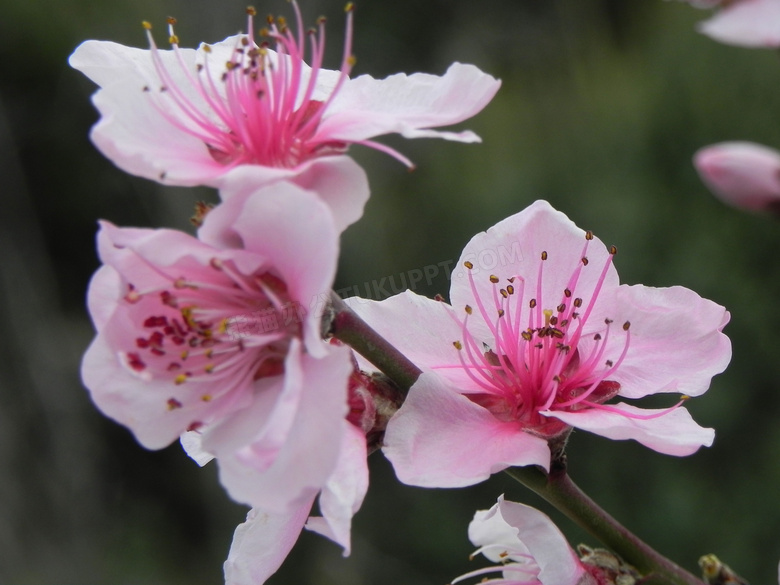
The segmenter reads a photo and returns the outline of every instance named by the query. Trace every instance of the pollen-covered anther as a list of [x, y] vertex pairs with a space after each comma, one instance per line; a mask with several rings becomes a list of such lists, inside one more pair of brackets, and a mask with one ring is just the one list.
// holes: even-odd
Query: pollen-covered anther
[[526, 330], [522, 332], [521, 333], [521, 337], [526, 341], [530, 341], [532, 338], [532, 331]]
[[459, 341], [455, 341], [454, 340], [453, 345], [459, 351], [463, 349], [462, 343]]
[[142, 27], [147, 31], [152, 29], [152, 24], [148, 21], [142, 21]]
[[189, 374], [185, 373], [183, 373], [178, 375], [174, 378], [174, 382], [177, 386], [182, 384], [186, 381], [189, 376]]
[[557, 310], [560, 314], [561, 313], [565, 312], [566, 308], [566, 305], [562, 303], [563, 304], [558, 305]]
[[592, 231], [589, 230], [585, 232], [585, 239], [589, 241], [593, 240], [594, 235]]
[[617, 253], [617, 247], [613, 245], [612, 244], [609, 248], [609, 253], [612, 255], [616, 255]]
[[466, 305], [464, 310], [465, 310], [466, 313], [470, 315], [473, 313], [473, 310], [471, 306], [470, 305]]
[[177, 409], [182, 407], [183, 406], [181, 402], [175, 398], [169, 398], [166, 403], [167, 407], [169, 411]]
[[622, 327], [624, 331], [628, 331], [631, 325], [629, 321], [626, 321], [623, 325]]
[[513, 295], [515, 291], [514, 287], [511, 284], [506, 287], [506, 291], [509, 295]]
[[546, 261], [548, 257], [548, 255], [546, 251], [543, 251], [541, 254], [541, 259], [542, 261]]
[[583, 298], [576, 297], [573, 302], [573, 306], [576, 308], [580, 308], [581, 307], [583, 302], [582, 299]]
[[491, 283], [496, 284], [499, 282], [499, 278], [498, 277], [494, 275], [490, 275], [489, 279]]
[[209, 402], [214, 398], [209, 394], [203, 394], [205, 395], [201, 396], [201, 401], [205, 402]]
[[141, 298], [141, 294], [137, 291], [133, 285], [129, 285], [129, 289], [127, 293], [124, 297], [124, 300], [132, 304], [138, 302]]
[[355, 6], [353, 2], [347, 2], [345, 6], [344, 11], [348, 13], [350, 12], [354, 12], [355, 8]]
[[529, 302], [529, 307], [533, 309], [534, 308], [537, 306], [537, 303], [536, 299], [531, 299]]
[[473, 263], [469, 261], [465, 261], [463, 265], [465, 265], [463, 266], [469, 270], [472, 270], [473, 268]]
[[257, 15], [257, 11], [256, 11], [255, 7], [250, 5], [251, 6], [247, 6], [246, 11], [247, 15], [252, 16], [254, 16], [253, 17]]
[[503, 289], [500, 289], [500, 293], [503, 298], [508, 298], [508, 294], [507, 290]]
[[572, 293], [570, 289], [566, 288], [565, 290], [564, 288], [564, 295], [566, 298], [570, 298], [572, 295]]
[[505, 312], [503, 309], [499, 309], [498, 312], [498, 317], [500, 318], [504, 316]]

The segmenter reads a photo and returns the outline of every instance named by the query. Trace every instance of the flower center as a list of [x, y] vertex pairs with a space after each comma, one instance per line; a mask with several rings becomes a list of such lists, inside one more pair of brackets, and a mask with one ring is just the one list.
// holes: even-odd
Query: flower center
[[[231, 261], [222, 262], [214, 257], [207, 269], [186, 277], [172, 278], [159, 269], [155, 270], [168, 282], [141, 292], [131, 284], [124, 300], [133, 306], [129, 312], [136, 336], [134, 347], [121, 353], [125, 364], [131, 372], [146, 380], [157, 379], [169, 380], [176, 385], [192, 382], [220, 382], [214, 385], [221, 395], [249, 381], [284, 373], [284, 361], [292, 337], [301, 337], [301, 323], [306, 310], [290, 297], [286, 283], [271, 270], [260, 271], [248, 276], [240, 273]], [[175, 409], [183, 406], [178, 399], [169, 399], [168, 409]], [[203, 401], [211, 401], [216, 395], [208, 393], [197, 397]]]
[[[197, 64], [194, 72], [179, 49], [179, 40], [174, 31], [175, 19], [168, 18], [169, 40], [181, 70], [173, 71], [167, 66], [151, 34], [151, 24], [144, 22], [157, 75], [161, 84], [158, 92], [144, 87], [155, 107], [174, 127], [201, 140], [216, 163], [229, 167], [246, 164], [291, 168], [311, 158], [345, 153], [349, 142], [319, 132], [319, 127], [330, 105], [347, 80], [355, 59], [351, 53], [352, 37], [353, 5], [348, 2], [344, 51], [339, 72], [329, 72], [322, 68], [325, 49], [325, 18], [318, 19], [317, 26], [305, 32], [298, 4], [292, 0], [298, 32], [294, 34], [284, 18], [267, 17], [267, 26], [258, 32], [264, 40], [257, 44], [254, 35], [255, 8], [248, 7], [247, 35], [237, 36], [228, 56], [223, 49], [202, 44], [203, 62]], [[410, 161], [392, 149], [368, 140], [356, 142], [385, 152], [411, 167]], [[310, 66], [303, 61], [309, 45]], [[227, 61], [217, 64], [212, 61], [225, 56]]]
[[[569, 411], [598, 408], [632, 416], [603, 404], [618, 394], [620, 384], [610, 379], [624, 360], [630, 346], [630, 321], [617, 326], [609, 318], [594, 324], [591, 316], [617, 250], [612, 246], [588, 299], [577, 295], [583, 270], [590, 270], [587, 251], [593, 235], [587, 231], [585, 246], [565, 288], [556, 295], [544, 294], [544, 268], [548, 260], [547, 251], [541, 251], [535, 292], [526, 290], [525, 281], [521, 276], [511, 276], [503, 284], [498, 276], [490, 275], [491, 295], [486, 300], [475, 283], [471, 262], [465, 262], [476, 309], [489, 330], [490, 339], [478, 338], [471, 323], [475, 309], [470, 305], [465, 305], [465, 317], [455, 318], [461, 328], [462, 339], [452, 343], [458, 351], [460, 365], [451, 367], [461, 367], [480, 390], [468, 393], [470, 399], [488, 409], [499, 419], [520, 421], [525, 429], [546, 436], [557, 435], [566, 426], [556, 419], [544, 417], [541, 412], [560, 410]], [[557, 299], [557, 304], [545, 308], [543, 299]]]

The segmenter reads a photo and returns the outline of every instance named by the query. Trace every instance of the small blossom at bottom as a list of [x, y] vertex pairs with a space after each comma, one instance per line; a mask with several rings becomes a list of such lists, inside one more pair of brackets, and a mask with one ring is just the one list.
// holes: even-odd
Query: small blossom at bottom
[[498, 565], [472, 571], [453, 580], [452, 585], [471, 579], [479, 578], [482, 585], [595, 585], [596, 581], [587, 571], [567, 542], [564, 536], [546, 515], [526, 505], [506, 501], [502, 495], [490, 510], [477, 511], [469, 527], [469, 538], [474, 545], [479, 547], [472, 557], [481, 554]]

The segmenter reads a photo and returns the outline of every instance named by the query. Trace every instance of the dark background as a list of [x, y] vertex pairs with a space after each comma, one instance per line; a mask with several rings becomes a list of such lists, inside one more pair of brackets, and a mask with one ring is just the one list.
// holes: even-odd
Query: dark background
[[[413, 174], [385, 155], [355, 147], [351, 154], [368, 169], [373, 193], [363, 220], [345, 232], [338, 289], [456, 259], [468, 238], [541, 197], [621, 250], [616, 260], [623, 282], [660, 286], [682, 284], [730, 308], [734, 358], [728, 372], [716, 378], [709, 393], [687, 404], [698, 421], [717, 430], [716, 445], [686, 459], [667, 458], [631, 442], [618, 443], [576, 432], [570, 446], [571, 475], [613, 514], [664, 553], [694, 572], [699, 555], [714, 552], [755, 583], [774, 583], [780, 550], [780, 405], [778, 357], [780, 230], [773, 220], [728, 209], [708, 194], [689, 163], [701, 145], [740, 138], [780, 147], [780, 59], [775, 52], [724, 47], [694, 32], [694, 23], [707, 15], [681, 3], [652, 0], [491, 0], [479, 3], [462, 0], [362, 0], [356, 9], [356, 72], [382, 77], [398, 71], [442, 73], [452, 61], [472, 62], [504, 81], [501, 91], [485, 112], [466, 124], [484, 138], [482, 146], [385, 138], [419, 165]], [[98, 217], [123, 225], [187, 227], [195, 200], [216, 198], [209, 190], [165, 188], [120, 172], [91, 146], [87, 132], [97, 117], [88, 99], [94, 87], [66, 64], [67, 55], [84, 39], [99, 38], [146, 47], [141, 20], [153, 21], [161, 35], [166, 15], [179, 17], [178, 33], [184, 46], [221, 39], [244, 26], [244, 1], [140, 0], [120, 3], [89, 0], [0, 0], [0, 427], [0, 584], [214, 584], [222, 581], [221, 565], [244, 509], [228, 500], [211, 465], [201, 470], [175, 445], [161, 452], [146, 452], [127, 431], [99, 415], [79, 382], [78, 362], [92, 335], [83, 300], [88, 279], [97, 266], [93, 239]], [[538, 504], [531, 494], [502, 474], [476, 487], [459, 490], [426, 490], [400, 485], [380, 453], [371, 457], [372, 483], [366, 502], [355, 520], [353, 557], [343, 560], [336, 545], [306, 533], [272, 585], [441, 585], [483, 562], [468, 562], [467, 524], [476, 509], [490, 507], [498, 496]], [[330, 66], [338, 64], [343, 23], [342, 2], [301, 2], [308, 24], [321, 14], [329, 16]], [[572, 543], [596, 543], [553, 512]], [[258, 11], [291, 14], [286, 2], [269, 0]], [[420, 293], [447, 293], [448, 283], [442, 274]]]

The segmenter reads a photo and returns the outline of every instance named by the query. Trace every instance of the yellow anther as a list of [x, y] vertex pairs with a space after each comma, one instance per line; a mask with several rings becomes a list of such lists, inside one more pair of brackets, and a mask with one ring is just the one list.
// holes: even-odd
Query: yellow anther
[[204, 402], [209, 402], [211, 401], [213, 397], [211, 395], [207, 394], [206, 394], [202, 396], [201, 399]]
[[470, 305], [466, 305], [465, 308], [465, 312], [470, 315], [471, 315], [473, 311], [471, 306]]
[[586, 240], [590, 241], [591, 240], [592, 240], [594, 236], [592, 231], [588, 230], [587, 232], [586, 230], [585, 236]]
[[251, 16], [255, 16], [258, 14], [257, 13], [256, 9], [252, 6], [248, 6], [246, 9], [246, 13]]
[[187, 375], [185, 374], [178, 374], [174, 379], [174, 381], [176, 385], [180, 385], [184, 383], [187, 379]]
[[152, 28], [152, 24], [148, 21], [142, 21], [142, 25], [145, 30], [151, 30]]
[[177, 35], [170, 35], [168, 40], [171, 45], [175, 45], [179, 44], [179, 39]]
[[454, 340], [453, 345], [457, 350], [462, 350], [462, 346], [463, 347], [460, 341], [455, 341]]
[[169, 16], [166, 20], [167, 24], [172, 26], [178, 23], [175, 17]]
[[473, 269], [473, 264], [469, 261], [465, 261], [464, 264], [465, 267], [469, 270]]
[[546, 251], [543, 251], [541, 254], [541, 260], [546, 261], [548, 257], [548, 255]]
[[348, 2], [345, 6], [345, 12], [350, 13], [348, 12], [352, 12], [355, 10], [355, 6], [353, 2]]

